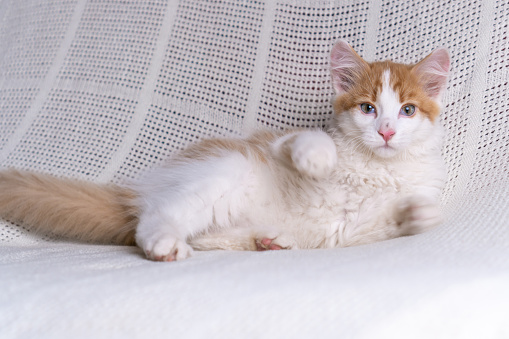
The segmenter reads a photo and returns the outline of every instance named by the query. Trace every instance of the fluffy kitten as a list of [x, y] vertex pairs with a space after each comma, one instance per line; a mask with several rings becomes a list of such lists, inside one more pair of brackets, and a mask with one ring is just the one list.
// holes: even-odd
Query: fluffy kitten
[[438, 49], [416, 65], [404, 65], [388, 61], [367, 63], [343, 40], [335, 44], [331, 53], [332, 82], [337, 95], [334, 99], [335, 121], [329, 132], [315, 130], [261, 131], [245, 139], [211, 139], [194, 144], [169, 163], [145, 174], [137, 183], [125, 187], [78, 182], [10, 170], [0, 172], [0, 215], [7, 219], [23, 223], [37, 230], [92, 241], [138, 244], [150, 259], [164, 261], [180, 260], [190, 256], [194, 250], [223, 249], [249, 250], [312, 248], [327, 248], [363, 244], [422, 232], [438, 225], [441, 220], [438, 201], [445, 179], [444, 165], [441, 156], [442, 129], [438, 121], [441, 94], [445, 86], [450, 64], [449, 55], [445, 49]]

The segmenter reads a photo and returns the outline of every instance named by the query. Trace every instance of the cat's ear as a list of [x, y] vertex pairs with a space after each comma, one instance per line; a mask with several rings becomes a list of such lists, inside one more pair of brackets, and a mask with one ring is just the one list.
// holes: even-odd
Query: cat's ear
[[450, 61], [450, 57], [446, 48], [438, 48], [425, 58], [414, 66], [412, 70], [418, 77], [426, 93], [432, 98], [439, 98], [446, 86], [448, 76], [451, 62]]
[[361, 58], [345, 40], [338, 40], [333, 47], [331, 53], [331, 73], [333, 86], [337, 94], [341, 94], [349, 90], [358, 80], [363, 72], [361, 72], [370, 66]]

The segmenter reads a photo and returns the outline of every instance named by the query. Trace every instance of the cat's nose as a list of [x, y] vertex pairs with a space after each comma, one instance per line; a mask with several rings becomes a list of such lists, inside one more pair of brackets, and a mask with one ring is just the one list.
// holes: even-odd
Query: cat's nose
[[394, 136], [395, 132], [394, 130], [389, 128], [390, 129], [380, 129], [378, 132], [383, 138], [385, 142], [387, 142]]

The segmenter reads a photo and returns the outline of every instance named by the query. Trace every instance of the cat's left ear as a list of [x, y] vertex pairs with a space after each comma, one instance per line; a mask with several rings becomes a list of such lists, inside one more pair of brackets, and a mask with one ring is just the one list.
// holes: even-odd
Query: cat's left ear
[[336, 42], [331, 51], [331, 68], [332, 84], [337, 94], [341, 94], [350, 90], [362, 75], [363, 71], [370, 67], [353, 49], [345, 40], [342, 39]]
[[450, 68], [450, 57], [446, 48], [438, 48], [429, 55], [414, 66], [412, 70], [418, 77], [425, 91], [431, 98], [438, 99], [443, 91], [445, 89]]

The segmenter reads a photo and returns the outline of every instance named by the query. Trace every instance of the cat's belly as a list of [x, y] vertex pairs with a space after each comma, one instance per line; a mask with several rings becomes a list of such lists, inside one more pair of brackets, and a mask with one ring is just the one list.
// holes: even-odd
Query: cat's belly
[[[378, 171], [376, 177], [363, 174], [343, 171], [325, 180], [315, 180], [298, 177], [293, 173], [280, 172], [275, 174], [265, 167], [259, 167], [254, 169], [250, 176], [242, 197], [234, 198], [236, 208], [225, 208], [225, 204], [218, 204], [222, 210], [222, 215], [229, 216], [228, 221], [217, 225], [221, 228], [228, 227], [252, 229], [268, 229], [280, 233], [291, 234], [295, 239], [299, 248], [327, 248], [353, 245], [368, 242], [373, 236], [380, 240], [384, 238], [386, 232], [383, 228], [390, 222], [388, 215], [401, 190], [402, 181], [396, 180], [390, 172]], [[221, 218], [215, 217], [216, 222]]]
[[[250, 227], [267, 227], [281, 233], [288, 233], [292, 234], [300, 248], [330, 248], [354, 245], [362, 242], [362, 235], [366, 233], [376, 233], [380, 217], [388, 213], [389, 206], [396, 199], [399, 188], [395, 185], [377, 185], [371, 184], [355, 185], [345, 180], [339, 184], [337, 179], [332, 182], [305, 181], [278, 187], [278, 192], [265, 195], [258, 192], [251, 197], [248, 207], [235, 224]], [[385, 231], [381, 229], [379, 233]]]

